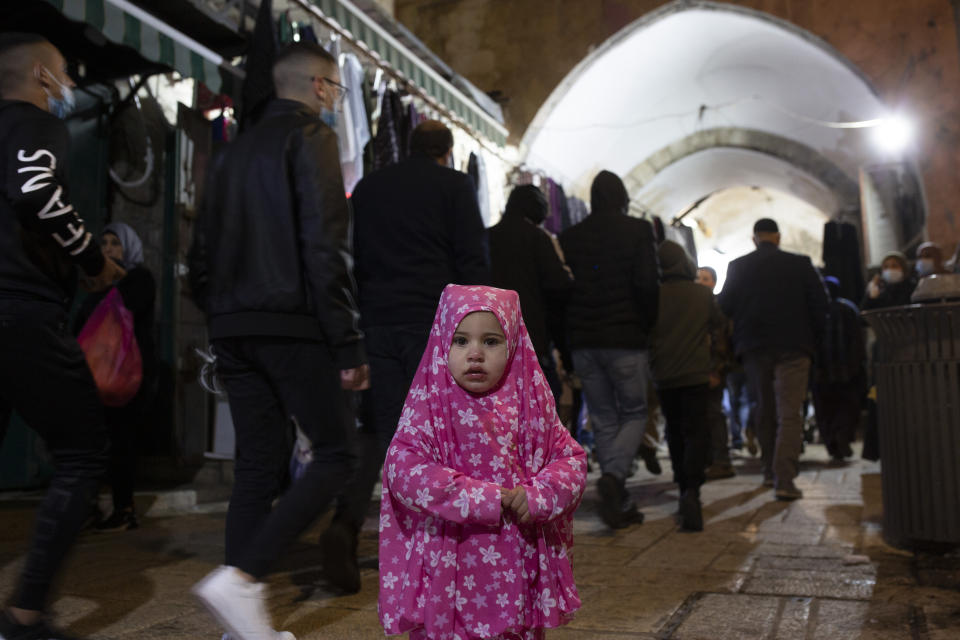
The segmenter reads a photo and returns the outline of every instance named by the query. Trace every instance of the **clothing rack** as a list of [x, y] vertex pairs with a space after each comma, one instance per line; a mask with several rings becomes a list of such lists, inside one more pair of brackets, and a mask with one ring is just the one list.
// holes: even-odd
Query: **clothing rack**
[[[510, 160], [503, 155], [502, 151], [494, 147], [474, 132], [468, 124], [459, 116], [429, 94], [362, 41], [356, 38], [335, 20], [327, 16], [316, 6], [308, 0], [291, 0], [296, 4], [332, 32], [336, 34], [358, 52], [400, 85], [409, 94], [415, 96], [424, 101], [427, 105], [456, 126], [463, 130], [482, 147], [505, 163], [511, 164]], [[383, 37], [390, 38], [389, 34], [383, 33]]]

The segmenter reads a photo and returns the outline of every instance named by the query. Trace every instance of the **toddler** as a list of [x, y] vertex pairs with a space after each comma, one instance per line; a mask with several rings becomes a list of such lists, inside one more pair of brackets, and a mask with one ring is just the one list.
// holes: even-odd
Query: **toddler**
[[571, 567], [572, 516], [586, 487], [586, 455], [557, 418], [554, 399], [540, 367], [522, 318], [517, 293], [488, 287], [448, 285], [443, 292], [427, 345], [384, 464], [380, 525], [380, 621], [388, 634], [410, 633], [410, 640], [543, 639], [544, 629], [566, 624], [580, 605]]

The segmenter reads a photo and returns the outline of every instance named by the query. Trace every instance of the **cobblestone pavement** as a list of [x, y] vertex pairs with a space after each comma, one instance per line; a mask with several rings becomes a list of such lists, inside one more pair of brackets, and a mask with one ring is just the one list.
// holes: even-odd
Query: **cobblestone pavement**
[[[590, 489], [576, 517], [576, 576], [584, 606], [570, 626], [547, 633], [549, 640], [649, 638], [691, 639], [960, 639], [960, 564], [955, 557], [917, 556], [888, 547], [882, 540], [879, 465], [858, 460], [840, 468], [829, 465], [821, 446], [808, 446], [798, 484], [806, 496], [793, 504], [775, 501], [771, 490], [761, 489], [758, 461], [737, 458], [738, 476], [704, 486], [705, 532], [680, 533], [673, 518], [678, 497], [664, 456], [664, 475], [652, 477], [642, 469], [628, 484], [648, 517], [644, 524], [615, 532], [605, 529], [596, 514], [595, 472], [590, 475]], [[221, 561], [224, 515], [216, 513], [145, 519], [139, 531], [83, 536], [64, 576], [54, 608], [59, 620], [75, 633], [98, 639], [147, 638], [153, 640], [219, 638], [218, 628], [188, 592], [191, 585]], [[338, 596], [324, 589], [320, 579], [316, 527], [285, 557], [282, 570], [271, 581], [270, 606], [277, 628], [292, 630], [300, 640], [383, 638], [376, 616], [376, 533], [370, 518], [361, 543], [364, 588], [358, 595]], [[8, 500], [0, 503], [0, 594], [9, 594], [32, 519], [32, 505]]]

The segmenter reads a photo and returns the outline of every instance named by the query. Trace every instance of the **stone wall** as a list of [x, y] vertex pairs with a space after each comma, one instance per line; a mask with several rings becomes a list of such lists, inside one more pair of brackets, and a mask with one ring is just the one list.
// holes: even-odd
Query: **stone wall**
[[[960, 170], [960, 49], [954, 8], [945, 0], [736, 0], [733, 4], [758, 10], [791, 22], [826, 41], [863, 71], [887, 104], [911, 114], [917, 125], [918, 163], [924, 179], [929, 212], [928, 236], [951, 248], [960, 240], [960, 192], [953, 184]], [[501, 92], [512, 142], [519, 141], [534, 115], [559, 82], [596, 46], [642, 15], [670, 2], [660, 0], [395, 0], [396, 16], [446, 62], [486, 92]]]

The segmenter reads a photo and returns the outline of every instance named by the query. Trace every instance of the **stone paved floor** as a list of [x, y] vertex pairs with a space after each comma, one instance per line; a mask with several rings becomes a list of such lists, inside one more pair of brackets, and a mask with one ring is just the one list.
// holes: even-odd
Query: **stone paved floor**
[[[629, 484], [647, 516], [645, 524], [614, 533], [606, 530], [595, 515], [596, 497], [592, 487], [576, 517], [576, 575], [584, 606], [570, 626], [546, 634], [551, 640], [649, 638], [692, 639], [951, 639], [960, 638], [960, 595], [956, 557], [920, 557], [890, 548], [882, 541], [879, 465], [858, 461], [840, 469], [828, 466], [821, 446], [810, 446], [798, 482], [806, 498], [793, 504], [774, 501], [771, 491], [761, 489], [758, 463], [750, 459], [737, 459], [739, 476], [704, 486], [706, 531], [695, 534], [679, 532], [673, 518], [677, 497], [668, 473], [654, 478], [642, 470]], [[99, 639], [218, 639], [218, 628], [190, 596], [188, 588], [221, 560], [223, 514], [193, 514], [145, 520], [141, 530], [117, 534], [93, 534], [83, 537], [63, 579], [55, 610], [60, 620], [76, 633]], [[376, 533], [370, 528], [360, 543], [365, 587], [357, 596], [337, 597], [324, 590], [319, 580], [315, 530], [285, 558], [282, 569], [271, 581], [271, 609], [278, 628], [291, 630], [302, 640], [328, 638], [372, 639], [383, 637], [376, 620]], [[33, 513], [30, 504], [0, 501], [0, 594], [8, 595]]]

